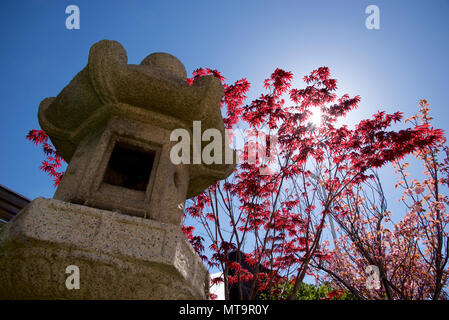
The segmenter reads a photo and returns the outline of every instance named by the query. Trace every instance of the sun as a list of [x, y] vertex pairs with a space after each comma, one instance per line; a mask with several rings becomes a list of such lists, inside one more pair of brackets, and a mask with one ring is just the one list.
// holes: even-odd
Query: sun
[[321, 124], [322, 113], [320, 108], [313, 108], [311, 118], [310, 116], [310, 121], [314, 126], [319, 127]]

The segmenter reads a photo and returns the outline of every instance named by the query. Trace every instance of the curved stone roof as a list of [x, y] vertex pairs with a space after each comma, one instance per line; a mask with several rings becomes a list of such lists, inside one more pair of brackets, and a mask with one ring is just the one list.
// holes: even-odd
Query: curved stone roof
[[[46, 98], [40, 103], [38, 116], [41, 127], [46, 131], [58, 151], [68, 163], [82, 139], [105, 124], [108, 118], [112, 115], [134, 118], [144, 122], [158, 121], [158, 124], [172, 130], [176, 128], [185, 128], [191, 131], [193, 121], [201, 121], [202, 131], [212, 127], [221, 131], [223, 137], [226, 137], [220, 107], [220, 103], [224, 90], [219, 80], [212, 76], [200, 77], [191, 87], [186, 81], [186, 71], [184, 65], [175, 57], [166, 53], [153, 53], [146, 57], [139, 65], [127, 64], [126, 50], [117, 41], [103, 40], [96, 43], [91, 47], [87, 64], [56, 97]], [[220, 164], [204, 165], [191, 165], [190, 172], [191, 176], [188, 197], [196, 195], [213, 183], [228, 176], [235, 168], [234, 164]], [[228, 148], [227, 143], [223, 142], [223, 148]]]

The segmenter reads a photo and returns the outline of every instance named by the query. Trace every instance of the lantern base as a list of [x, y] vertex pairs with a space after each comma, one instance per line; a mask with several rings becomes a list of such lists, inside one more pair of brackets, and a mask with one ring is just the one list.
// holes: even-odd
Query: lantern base
[[[208, 298], [209, 282], [209, 273], [186, 239], [180, 227], [151, 220], [51, 199], [37, 198], [26, 207], [9, 223], [0, 230], [0, 299], [191, 299], [204, 299]], [[77, 275], [72, 266], [79, 271], [79, 289], [76, 288]]]

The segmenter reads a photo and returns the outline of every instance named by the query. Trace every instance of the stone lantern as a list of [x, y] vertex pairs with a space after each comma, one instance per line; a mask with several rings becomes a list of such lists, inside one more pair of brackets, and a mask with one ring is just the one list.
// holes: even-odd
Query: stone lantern
[[[118, 42], [103, 40], [93, 45], [90, 50], [88, 63], [56, 97], [44, 99], [39, 107], [39, 121], [59, 153], [69, 165], [53, 199], [38, 198], [29, 204], [0, 234], [0, 298], [153, 299], [207, 299], [209, 274], [181, 231], [185, 200], [198, 194], [213, 183], [230, 175], [236, 165], [221, 162], [208, 164], [191, 161], [174, 165], [169, 152], [176, 142], [169, 139], [173, 130], [184, 129], [192, 135], [194, 121], [201, 121], [201, 130], [214, 129], [221, 133], [223, 153], [229, 153], [220, 106], [223, 90], [220, 81], [212, 76], [202, 77], [190, 85], [186, 81], [186, 70], [178, 59], [166, 53], [152, 53], [138, 65], [127, 64], [126, 52]], [[79, 289], [67, 289], [67, 266], [74, 266], [79, 269]], [[202, 147], [202, 142], [192, 141], [191, 148]]]

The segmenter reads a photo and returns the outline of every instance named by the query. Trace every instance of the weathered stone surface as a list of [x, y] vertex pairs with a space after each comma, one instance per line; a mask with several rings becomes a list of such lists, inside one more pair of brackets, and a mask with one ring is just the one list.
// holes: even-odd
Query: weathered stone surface
[[[211, 128], [218, 129], [222, 134], [223, 155], [229, 148], [224, 130], [224, 126], [220, 108], [220, 101], [224, 92], [220, 81], [213, 76], [201, 77], [191, 87], [186, 81], [186, 72], [182, 63], [175, 57], [166, 53], [154, 53], [145, 58], [140, 65], [127, 64], [127, 55], [123, 47], [116, 41], [102, 40], [91, 47], [87, 66], [75, 76], [57, 97], [44, 99], [40, 104], [38, 116], [41, 127], [47, 132], [56, 148], [66, 161], [70, 163], [78, 147], [84, 140], [102, 130], [111, 117], [126, 118], [166, 129], [170, 131], [181, 127], [192, 131], [192, 121], [201, 121], [202, 131]], [[189, 165], [188, 187], [186, 197], [189, 198], [202, 192], [206, 188], [217, 181], [225, 178], [235, 169], [235, 164], [214, 164], [201, 164]], [[150, 132], [155, 134], [157, 129]]]
[[[95, 134], [86, 137], [79, 145], [53, 198], [69, 202], [83, 204], [88, 206], [110, 210], [151, 219], [165, 223], [170, 223], [180, 226], [183, 218], [183, 208], [189, 183], [189, 171], [186, 165], [173, 165], [169, 159], [171, 144], [169, 140], [170, 131], [159, 126], [135, 120], [114, 116], [109, 119], [107, 125]], [[120, 142], [135, 146], [140, 150], [155, 150], [155, 157], [148, 183], [144, 191], [134, 190], [107, 183], [104, 178], [106, 168], [115, 145]]]
[[[54, 200], [39, 198], [31, 203], [0, 231], [0, 299], [205, 299], [209, 284], [209, 275], [205, 267], [183, 235], [179, 227], [146, 219]], [[80, 289], [68, 290], [65, 285], [68, 276], [65, 272], [68, 265], [77, 265], [80, 270]]]

